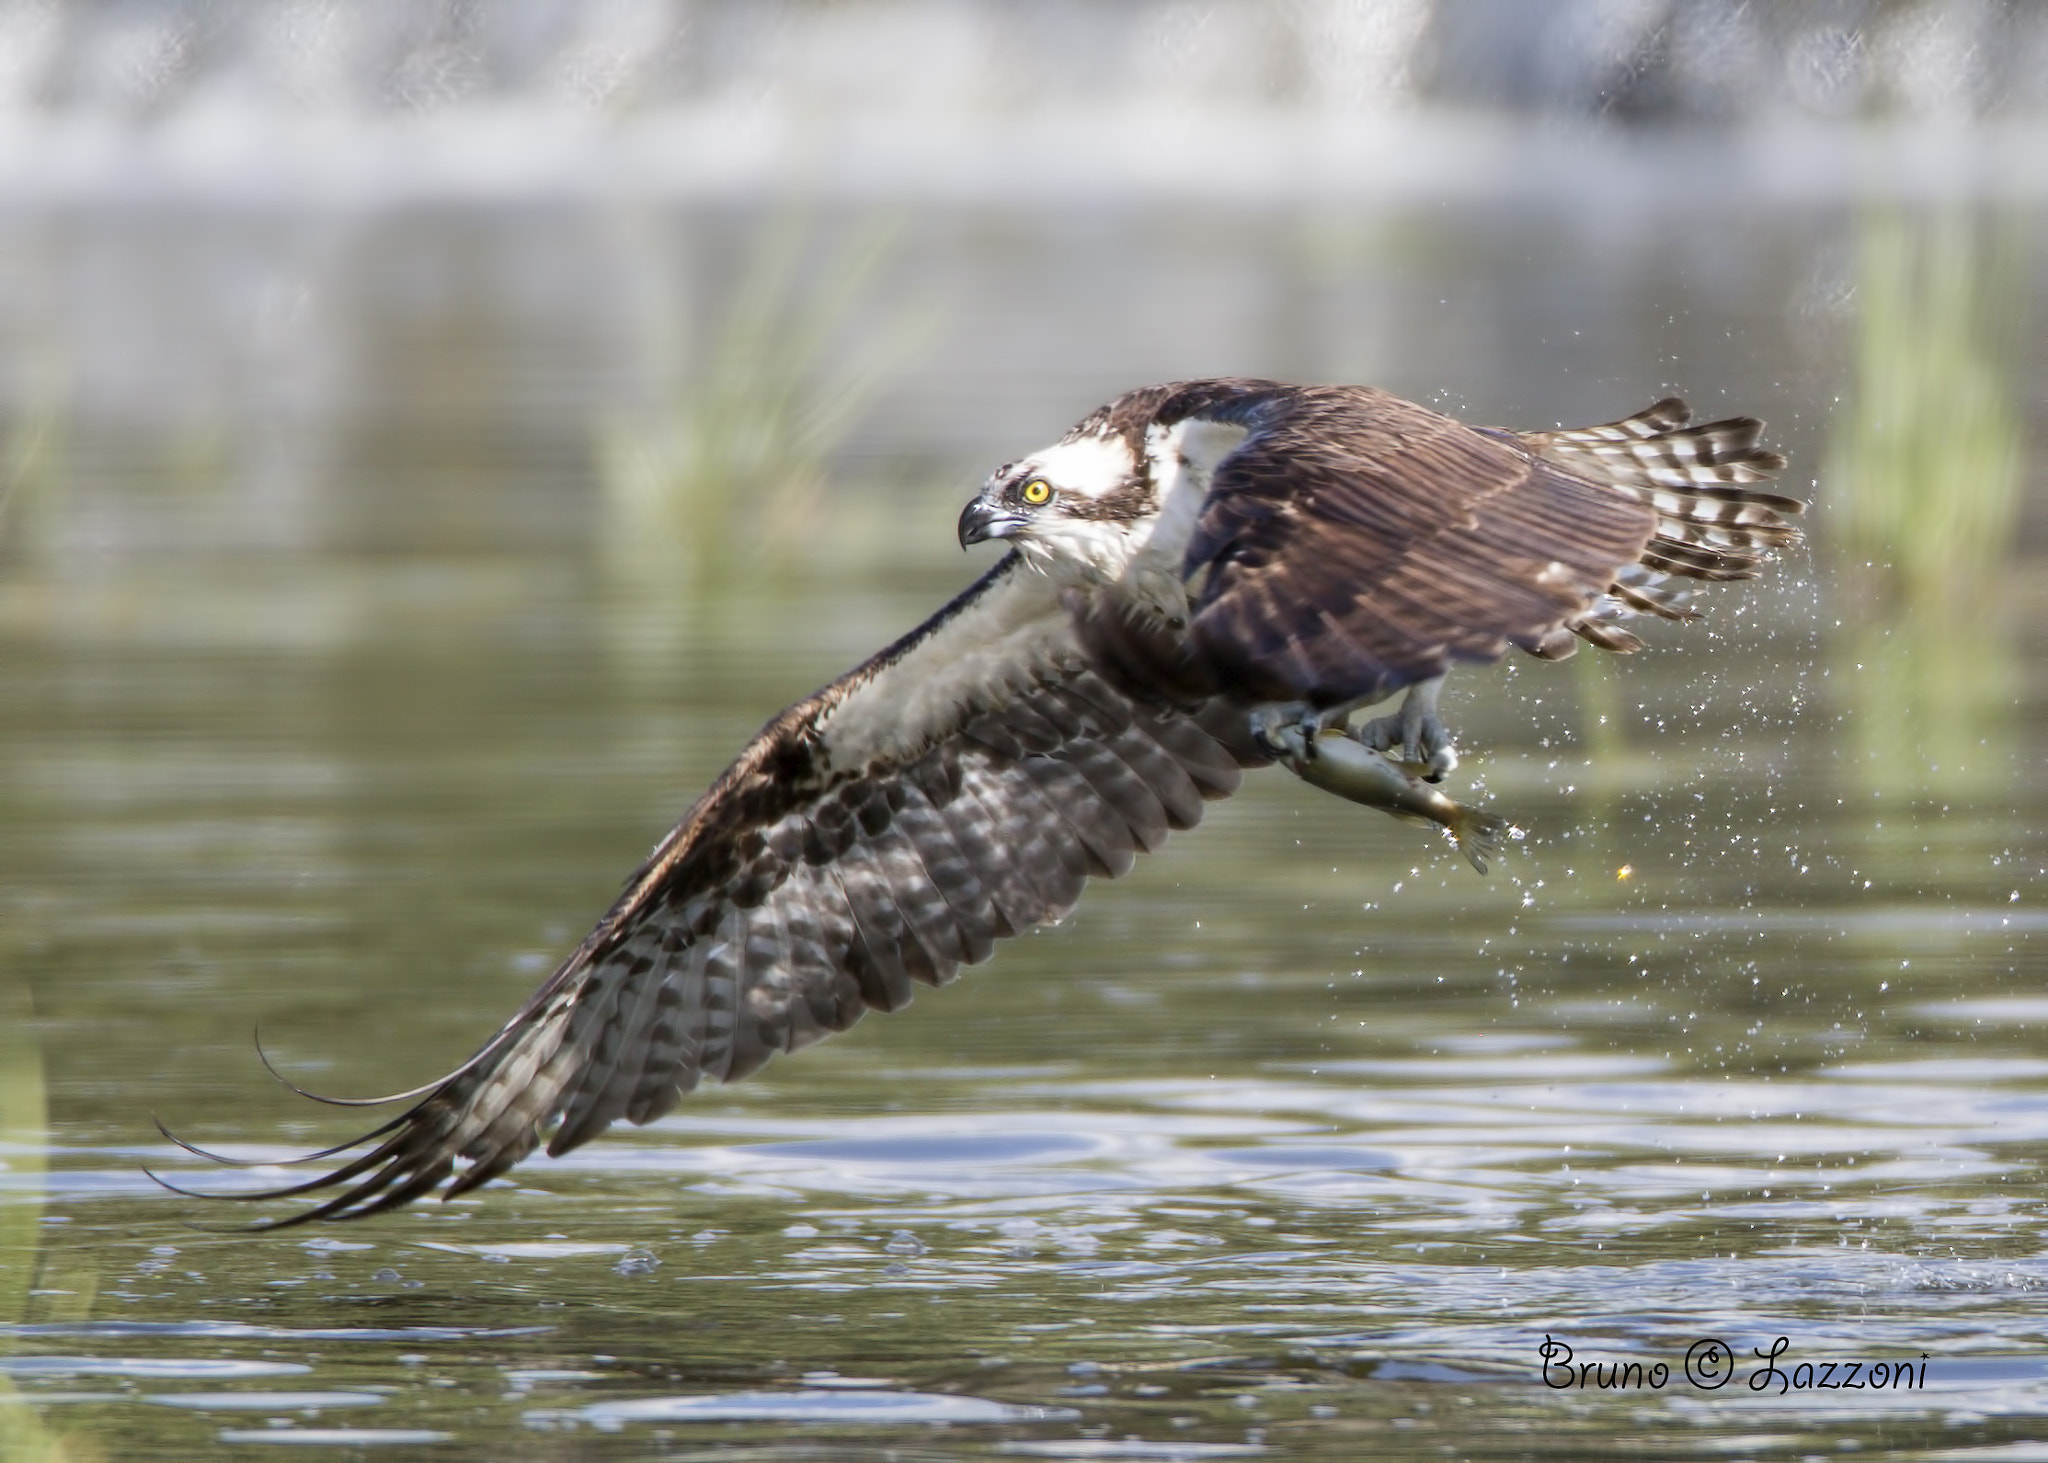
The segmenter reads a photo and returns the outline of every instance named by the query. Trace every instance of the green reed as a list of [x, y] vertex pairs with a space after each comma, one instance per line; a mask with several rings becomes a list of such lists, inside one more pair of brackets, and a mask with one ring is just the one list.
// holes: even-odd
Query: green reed
[[[40, 1051], [25, 980], [0, 974], [0, 1167], [14, 1183], [0, 1204], [0, 1328], [48, 1317], [30, 1312], [39, 1289], [54, 1288], [43, 1272], [42, 1235], [43, 1206], [37, 1193], [49, 1143], [47, 1097]], [[48, 1428], [38, 1411], [22, 1402], [5, 1376], [0, 1374], [0, 1457], [16, 1463], [53, 1463], [79, 1455], [66, 1448], [63, 1438]], [[0, 1353], [10, 1348], [0, 1333]]]
[[888, 313], [856, 343], [848, 341], [892, 251], [892, 229], [875, 223], [827, 232], [798, 215], [784, 215], [763, 223], [745, 251], [748, 261], [696, 331], [681, 307], [660, 308], [651, 324], [666, 378], [651, 409], [610, 420], [598, 432], [597, 457], [615, 562], [633, 578], [715, 583], [727, 569], [785, 564], [819, 534], [818, 515], [831, 464], [862, 414], [899, 366], [910, 339], [900, 316]]
[[31, 552], [49, 538], [64, 461], [66, 415], [60, 408], [60, 392], [47, 385], [38, 398], [0, 434], [0, 552]]
[[1917, 217], [1890, 210], [1865, 217], [1860, 231], [1859, 321], [1852, 392], [1834, 435], [1821, 503], [1853, 629], [1842, 638], [1832, 671], [1849, 710], [1849, 751], [1872, 790], [1928, 795], [1994, 786], [2007, 772], [2006, 742], [2020, 673], [2009, 620], [2009, 559], [2019, 517], [2024, 445], [2013, 385], [2024, 309], [2018, 229], [1958, 210]]
[[1854, 399], [1838, 424], [1828, 471], [1830, 535], [1845, 559], [1879, 579], [1878, 595], [1924, 611], [1940, 605], [1975, 614], [1984, 607], [1997, 582], [1985, 571], [2004, 557], [2018, 516], [2023, 436], [2011, 384], [2022, 310], [2016, 231], [1987, 227], [1971, 215], [1949, 212], [1919, 221], [1889, 211], [1865, 219], [1862, 228]]

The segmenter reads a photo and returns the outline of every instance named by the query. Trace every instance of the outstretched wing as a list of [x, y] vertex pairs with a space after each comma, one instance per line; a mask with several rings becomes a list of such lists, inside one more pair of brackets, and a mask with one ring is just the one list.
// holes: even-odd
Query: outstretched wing
[[[1378, 697], [1446, 671], [1454, 662], [1493, 660], [1513, 646], [1559, 655], [1574, 631], [1599, 639], [1602, 607], [1648, 552], [1662, 571], [1722, 577], [1720, 548], [1707, 531], [1692, 535], [1691, 510], [1724, 489], [1743, 504], [1791, 504], [1726, 486], [1755, 480], [1781, 461], [1754, 448], [1757, 424], [1746, 420], [1685, 432], [1682, 403], [1659, 403], [1659, 417], [1537, 438], [1471, 427], [1376, 389], [1223, 381], [1192, 383], [1158, 406], [1159, 425], [1201, 420], [1246, 428], [1245, 439], [1218, 463], [1183, 561], [1188, 579], [1206, 574], [1195, 597], [1190, 635], [1224, 691], [1250, 699], [1332, 705]], [[1741, 463], [1723, 475], [1729, 452]]]
[[1238, 785], [1241, 767], [1263, 760], [1228, 729], [1234, 719], [1136, 705], [1090, 670], [1053, 588], [1011, 556], [920, 629], [770, 723], [687, 814], [579, 948], [481, 1050], [391, 1123], [320, 1158], [375, 1144], [312, 1181], [244, 1197], [277, 1198], [339, 1188], [333, 1197], [278, 1224], [361, 1216], [402, 1205], [445, 1184], [448, 1197], [484, 1183], [528, 1155], [552, 1126], [549, 1153], [567, 1152], [623, 1117], [640, 1124], [662, 1114], [701, 1080], [742, 1078], [772, 1057], [851, 1026], [868, 1008], [890, 1011], [989, 955], [993, 942], [1067, 913], [1090, 875], [1115, 877]]

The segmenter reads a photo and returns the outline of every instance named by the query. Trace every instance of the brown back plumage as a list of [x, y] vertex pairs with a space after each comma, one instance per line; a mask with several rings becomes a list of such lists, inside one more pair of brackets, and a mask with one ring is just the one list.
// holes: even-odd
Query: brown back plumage
[[1623, 566], [1636, 561], [1657, 532], [1657, 511], [1634, 494], [1616, 492], [1503, 435], [1480, 431], [1381, 391], [1358, 387], [1297, 388], [1236, 382], [1195, 384], [1161, 407], [1161, 420], [1190, 417], [1245, 426], [1247, 438], [1222, 461], [1186, 554], [1187, 573], [1204, 574], [1191, 634], [1216, 668], [1221, 683], [1241, 698], [1332, 705], [1379, 697], [1463, 662], [1495, 660], [1513, 644], [1540, 650], [1563, 624], [1589, 611]]

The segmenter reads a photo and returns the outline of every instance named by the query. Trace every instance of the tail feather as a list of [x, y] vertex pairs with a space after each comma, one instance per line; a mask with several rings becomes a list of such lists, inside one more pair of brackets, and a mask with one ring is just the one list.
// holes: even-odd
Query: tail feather
[[1523, 434], [1530, 437], [1553, 436], [1588, 442], [1624, 442], [1650, 438], [1683, 428], [1689, 423], [1691, 414], [1688, 405], [1676, 396], [1661, 399], [1638, 413], [1615, 422], [1545, 434]]
[[1670, 619], [1699, 618], [1684, 602], [1690, 591], [1666, 586], [1668, 580], [1717, 582], [1753, 578], [1775, 550], [1800, 542], [1801, 530], [1787, 520], [1806, 506], [1795, 498], [1753, 487], [1785, 468], [1783, 456], [1760, 445], [1763, 422], [1752, 417], [1733, 417], [1694, 426], [1684, 401], [1670, 396], [1623, 420], [1588, 427], [1518, 435], [1528, 448], [1545, 459], [1655, 510], [1656, 528], [1638, 563], [1625, 569], [1591, 610], [1567, 624], [1571, 632], [1611, 650], [1628, 651], [1642, 644], [1634, 635], [1616, 628], [1617, 622], [1644, 613]]
[[1689, 408], [1678, 398], [1667, 398], [1630, 418], [1593, 427], [1521, 434], [1523, 440], [1542, 456], [1580, 473], [1617, 486], [1678, 489], [1723, 488], [1764, 481], [1783, 469], [1785, 458], [1759, 445], [1763, 422], [1752, 417], [1737, 417], [1691, 426]]
[[[1623, 618], [1629, 613], [1651, 614], [1661, 618], [1679, 621], [1689, 621], [1703, 618], [1701, 612], [1691, 609], [1687, 603], [1691, 594], [1690, 582], [1681, 581], [1679, 586], [1671, 586], [1660, 576], [1654, 576], [1639, 564], [1628, 566], [1609, 587], [1608, 594], [1616, 603], [1604, 618]], [[1596, 614], [1607, 608], [1603, 603], [1596, 605]]]
[[1655, 571], [1715, 582], [1755, 579], [1759, 572], [1756, 560], [1743, 560], [1699, 549], [1681, 542], [1659, 538], [1652, 541], [1639, 560], [1642, 565]]
[[1602, 618], [1594, 613], [1567, 622], [1566, 627], [1576, 636], [1612, 653], [1625, 654], [1641, 649], [1644, 643], [1638, 635], [1614, 624], [1610, 619]]

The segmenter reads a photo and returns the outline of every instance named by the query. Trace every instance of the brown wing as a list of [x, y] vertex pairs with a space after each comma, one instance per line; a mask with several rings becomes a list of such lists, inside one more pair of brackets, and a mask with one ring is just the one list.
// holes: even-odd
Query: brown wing
[[833, 719], [861, 695], [900, 697], [950, 649], [937, 627], [964, 623], [1021, 580], [1014, 556], [925, 626], [832, 686], [778, 716], [691, 810], [588, 938], [486, 1046], [396, 1120], [323, 1158], [378, 1140], [369, 1150], [308, 1182], [240, 1198], [276, 1198], [340, 1188], [330, 1200], [277, 1224], [358, 1217], [405, 1204], [444, 1184], [449, 1197], [481, 1184], [529, 1154], [552, 1125], [549, 1153], [562, 1154], [623, 1118], [646, 1123], [706, 1077], [727, 1082], [751, 1073], [772, 1057], [851, 1026], [868, 1008], [890, 1011], [989, 955], [993, 942], [1065, 914], [1091, 875], [1115, 877], [1238, 785], [1240, 766], [1260, 759], [1231, 750], [1233, 716], [1217, 711], [1213, 734], [1199, 716], [1133, 704], [1085, 667], [1057, 600], [1043, 590], [1045, 622], [1024, 620], [1039, 652], [1028, 663], [990, 664], [985, 679], [963, 689], [957, 712], [900, 754], [851, 768], [833, 766]]
[[1746, 577], [1762, 547], [1794, 537], [1776, 516], [1796, 503], [1738, 488], [1783, 464], [1754, 446], [1759, 423], [1746, 419], [1686, 430], [1683, 403], [1663, 401], [1639, 418], [1571, 433], [1518, 435], [1470, 427], [1379, 390], [1360, 387], [1295, 388], [1260, 382], [1194, 383], [1159, 407], [1161, 423], [1194, 418], [1244, 426], [1247, 438], [1220, 463], [1184, 560], [1189, 579], [1206, 572], [1195, 602], [1191, 636], [1227, 691], [1257, 700], [1301, 700], [1321, 706], [1378, 698], [1462, 662], [1490, 661], [1516, 645], [1547, 656], [1565, 653], [1574, 632], [1621, 650], [1638, 642], [1609, 623], [1619, 615], [1666, 604], [1636, 566], [1705, 578]]

